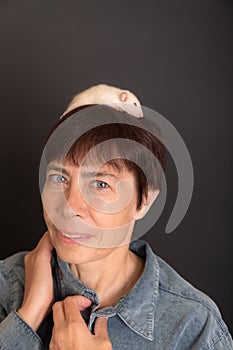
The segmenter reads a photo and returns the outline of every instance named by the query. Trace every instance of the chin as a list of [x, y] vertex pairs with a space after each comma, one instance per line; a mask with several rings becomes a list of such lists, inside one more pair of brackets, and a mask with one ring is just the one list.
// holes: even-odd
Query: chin
[[59, 257], [64, 261], [70, 264], [75, 264], [77, 265], [89, 263], [99, 260], [100, 260], [106, 256], [109, 255], [112, 250], [113, 249], [105, 249], [90, 247], [83, 245], [80, 244], [69, 246], [58, 244], [56, 244], [56, 242], [53, 244]]

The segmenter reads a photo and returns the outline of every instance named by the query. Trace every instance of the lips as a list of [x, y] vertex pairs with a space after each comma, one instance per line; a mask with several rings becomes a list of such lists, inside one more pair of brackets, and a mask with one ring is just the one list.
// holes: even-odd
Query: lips
[[79, 238], [83, 238], [87, 236], [87, 235], [74, 234], [70, 234], [62, 232], [61, 233], [62, 235], [69, 238], [74, 239]]
[[56, 231], [61, 242], [71, 244], [74, 243], [79, 244], [84, 243], [91, 239], [93, 236], [89, 234], [79, 233], [69, 233], [57, 230]]

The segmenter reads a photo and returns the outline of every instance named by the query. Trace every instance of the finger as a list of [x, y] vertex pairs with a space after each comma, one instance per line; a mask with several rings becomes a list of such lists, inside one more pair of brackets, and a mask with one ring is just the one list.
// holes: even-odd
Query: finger
[[77, 295], [72, 297], [76, 302], [80, 311], [84, 311], [86, 308], [90, 307], [92, 302], [87, 298], [83, 296], [79, 295]]
[[42, 237], [38, 243], [35, 249], [31, 252], [34, 256], [35, 253], [37, 257], [39, 255], [41, 258], [42, 256], [47, 260], [45, 261], [50, 261], [52, 253], [53, 247], [53, 246], [50, 239], [49, 234], [47, 231]]
[[50, 235], [48, 231], [46, 231], [40, 240], [38, 244], [38, 247], [51, 251], [53, 248], [53, 246], [51, 242]]
[[41, 257], [45, 258], [45, 262], [50, 262], [52, 253], [53, 247], [50, 240], [48, 231], [46, 232], [39, 241], [36, 247], [31, 251], [27, 254], [25, 256], [25, 263], [26, 263], [32, 259], [33, 262], [37, 257]]
[[72, 299], [72, 301], [74, 308], [79, 307], [77, 308], [81, 311], [83, 311], [91, 305], [91, 301], [87, 298], [83, 296], [79, 295], [75, 295], [77, 296], [71, 296], [67, 298]]
[[96, 337], [107, 338], [109, 338], [108, 333], [107, 322], [107, 318], [103, 317], [105, 318], [97, 318], [95, 323], [94, 332]]
[[91, 302], [88, 299], [81, 296], [68, 296], [64, 301], [64, 309], [65, 317], [68, 322], [77, 322], [85, 324], [85, 323], [81, 315], [79, 310], [83, 311], [84, 310], [89, 306], [90, 306]]
[[54, 326], [61, 324], [59, 323], [65, 322], [65, 316], [63, 302], [56, 302], [53, 306], [52, 308], [53, 312], [54, 325], [56, 325]]

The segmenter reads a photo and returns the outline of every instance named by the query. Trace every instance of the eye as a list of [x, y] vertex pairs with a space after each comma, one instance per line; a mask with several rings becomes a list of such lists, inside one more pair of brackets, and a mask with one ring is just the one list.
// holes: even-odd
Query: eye
[[64, 176], [56, 174], [54, 175], [50, 175], [49, 178], [52, 182], [62, 184], [67, 184], [68, 182], [67, 180]]
[[135, 106], [137, 106], [137, 103], [134, 103]]
[[109, 186], [106, 182], [102, 181], [100, 181], [96, 180], [95, 182], [94, 180], [94, 186], [98, 189], [104, 189], [109, 188]]

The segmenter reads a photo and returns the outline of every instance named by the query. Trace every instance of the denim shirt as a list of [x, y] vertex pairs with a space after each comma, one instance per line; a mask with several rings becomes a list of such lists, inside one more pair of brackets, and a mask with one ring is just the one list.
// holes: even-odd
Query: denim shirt
[[[165, 262], [153, 253], [148, 243], [138, 240], [130, 244], [130, 249], [146, 261], [144, 270], [140, 278], [130, 292], [119, 299], [116, 305], [98, 310], [100, 303], [96, 292], [88, 288], [79, 281], [72, 272], [67, 263], [58, 258], [60, 290], [59, 292], [62, 299], [70, 295], [82, 295], [93, 301], [90, 309], [82, 314], [90, 330], [93, 331], [93, 327], [96, 317], [108, 317], [108, 333], [114, 350], [185, 350], [189, 349], [196, 350], [228, 350], [233, 349], [233, 344], [231, 336], [214, 302], [204, 294], [196, 289], [181, 277]], [[19, 315], [16, 310], [21, 306], [23, 297], [24, 283], [24, 257], [27, 252], [20, 252], [0, 262], [0, 350], [7, 350], [19, 349], [24, 350], [40, 350], [49, 348], [43, 344], [41, 339]]]

